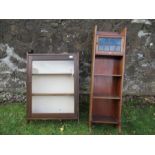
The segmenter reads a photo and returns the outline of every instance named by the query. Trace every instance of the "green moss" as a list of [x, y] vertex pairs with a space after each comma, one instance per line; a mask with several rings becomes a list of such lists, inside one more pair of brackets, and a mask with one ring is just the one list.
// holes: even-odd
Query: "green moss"
[[[24, 104], [14, 103], [15, 104], [10, 104], [0, 105], [0, 134], [21, 134], [28, 135], [26, 134], [45, 135], [66, 135], [70, 134], [79, 135], [97, 134], [95, 135], [106, 134], [118, 134], [118, 129], [111, 125], [93, 125], [91, 130], [89, 130], [88, 125], [88, 103], [80, 105], [80, 120], [79, 122], [71, 120], [72, 121], [32, 121], [28, 124], [27, 125], [26, 118], [26, 107]], [[155, 134], [155, 105], [143, 104], [142, 105], [139, 101], [133, 100], [131, 101], [127, 101], [129, 102], [123, 104], [122, 123], [122, 133], [120, 134]]]

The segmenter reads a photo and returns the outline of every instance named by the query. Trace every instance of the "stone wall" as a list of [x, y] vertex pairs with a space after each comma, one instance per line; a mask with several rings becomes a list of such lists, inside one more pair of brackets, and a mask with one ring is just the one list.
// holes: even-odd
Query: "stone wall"
[[155, 20], [0, 20], [0, 102], [15, 101], [25, 101], [26, 91], [26, 53], [33, 49], [35, 53], [51, 53], [70, 52], [68, 53], [76, 52], [80, 52], [80, 92], [86, 94], [89, 92], [90, 70], [91, 58], [92, 38], [93, 30], [95, 23], [100, 31], [118, 31], [126, 26], [128, 29], [127, 36], [126, 59], [125, 75], [124, 88], [124, 95], [149, 95], [153, 96], [155, 93]]

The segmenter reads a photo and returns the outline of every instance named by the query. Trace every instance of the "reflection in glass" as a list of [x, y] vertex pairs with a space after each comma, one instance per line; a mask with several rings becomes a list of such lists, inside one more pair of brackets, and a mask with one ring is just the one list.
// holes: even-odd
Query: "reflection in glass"
[[120, 46], [116, 46], [116, 51], [119, 51], [117, 52], [121, 51], [121, 47]]
[[110, 51], [115, 51], [115, 46], [110, 46]]
[[74, 61], [72, 60], [61, 60], [57, 61], [32, 61], [32, 73], [37, 74], [37, 73], [41, 74], [56, 73], [69, 73], [73, 74], [74, 72]]
[[38, 75], [34, 75], [33, 77], [32, 75], [32, 93], [74, 93], [74, 78], [73, 76], [69, 76], [63, 75], [62, 76], [56, 75], [55, 76], [51, 75], [41, 75], [43, 76]]
[[54, 96], [32, 96], [32, 113], [74, 113], [74, 96], [58, 96], [60, 97]]

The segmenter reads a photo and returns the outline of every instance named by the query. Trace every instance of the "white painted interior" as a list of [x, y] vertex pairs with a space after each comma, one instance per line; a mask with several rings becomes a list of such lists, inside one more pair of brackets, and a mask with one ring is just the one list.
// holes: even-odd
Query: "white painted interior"
[[74, 77], [71, 75], [33, 75], [32, 78], [32, 93], [74, 93]]
[[74, 96], [33, 96], [32, 99], [32, 113], [74, 113]]
[[51, 60], [53, 61], [33, 61], [32, 64], [32, 73], [36, 74], [38, 73], [42, 74], [55, 73], [69, 73], [73, 74], [74, 72], [74, 61], [72, 60], [64, 60], [60, 61], [56, 60]]

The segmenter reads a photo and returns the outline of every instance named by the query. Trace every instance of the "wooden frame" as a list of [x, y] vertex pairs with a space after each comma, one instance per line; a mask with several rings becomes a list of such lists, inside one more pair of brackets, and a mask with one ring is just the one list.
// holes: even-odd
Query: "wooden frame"
[[[97, 123], [116, 124], [118, 127], [120, 132], [121, 130], [121, 122], [122, 100], [123, 78], [124, 72], [125, 58], [126, 36], [127, 29], [125, 27], [124, 29], [121, 33], [113, 32], [103, 32], [97, 31], [97, 26], [95, 26], [94, 31], [94, 35], [92, 53], [91, 79], [90, 92], [90, 97], [89, 118], [89, 125], [90, 127], [92, 123]], [[109, 51], [101, 50], [99, 50], [99, 38], [108, 38], [116, 40], [118, 37], [121, 43], [119, 46], [120, 50], [121, 51], [110, 51], [110, 44], [109, 47]]]
[[[44, 120], [51, 119], [49, 120], [56, 119], [62, 120], [65, 119], [78, 119], [79, 121], [79, 53], [71, 54], [33, 54], [27, 53], [27, 120], [36, 120], [34, 119]], [[73, 75], [69, 73], [63, 73], [47, 74], [43, 74], [43, 76], [49, 76], [47, 75], [54, 76], [73, 76], [74, 80], [74, 93], [45, 93], [41, 94], [33, 93], [32, 90], [32, 62], [35, 61], [67, 61], [69, 60], [73, 60], [74, 62], [73, 66], [74, 68], [74, 75]], [[56, 96], [59, 98], [60, 98], [59, 96], [73, 96], [74, 98], [74, 112], [72, 113], [57, 113], [59, 112], [53, 113], [36, 113], [32, 112], [32, 97], [35, 96], [40, 96], [38, 95], [47, 96]], [[33, 74], [33, 76], [34, 76], [39, 74]]]

